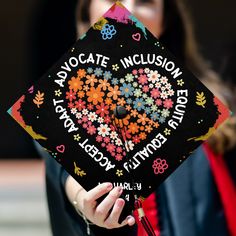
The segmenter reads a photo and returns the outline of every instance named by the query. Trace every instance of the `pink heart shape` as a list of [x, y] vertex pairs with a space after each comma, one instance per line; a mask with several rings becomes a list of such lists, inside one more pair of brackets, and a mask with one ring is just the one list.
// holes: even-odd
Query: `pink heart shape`
[[141, 37], [141, 34], [139, 33], [135, 33], [137, 34], [133, 34], [132, 37], [135, 41], [140, 41]]
[[61, 153], [64, 153], [65, 149], [65, 145], [60, 145], [56, 147], [56, 150]]

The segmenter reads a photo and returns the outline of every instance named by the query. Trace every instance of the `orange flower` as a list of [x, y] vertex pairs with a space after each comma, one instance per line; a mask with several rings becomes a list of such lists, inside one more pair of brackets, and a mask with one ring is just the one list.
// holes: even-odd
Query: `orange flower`
[[138, 133], [139, 129], [139, 125], [138, 127], [137, 123], [131, 122], [128, 126], [129, 131], [133, 134]]
[[86, 77], [87, 79], [85, 83], [87, 84], [91, 84], [89, 85], [94, 86], [94, 83], [98, 82], [97, 81], [97, 77], [96, 79], [94, 74], [90, 75], [87, 75]]
[[131, 110], [131, 106], [130, 105], [126, 105], [126, 110], [129, 111]]
[[131, 116], [136, 117], [138, 114], [137, 110], [131, 110]]
[[87, 72], [83, 69], [79, 69], [77, 72], [78, 77], [81, 78], [85, 77], [86, 73]]
[[83, 98], [85, 94], [83, 91], [79, 91], [77, 94], [79, 98]]
[[139, 136], [141, 140], [145, 140], [147, 136], [144, 132], [141, 132], [139, 135]]
[[95, 105], [99, 104], [98, 103], [98, 102], [102, 102], [103, 100], [104, 93], [103, 91], [102, 93], [100, 88], [97, 88], [91, 87], [89, 91], [85, 94], [88, 96], [88, 102], [92, 102]]
[[138, 115], [139, 120], [138, 118], [137, 122], [142, 124], [143, 125], [147, 124], [146, 123], [149, 119], [145, 113], [141, 114]]
[[156, 122], [152, 125], [156, 128], [160, 127], [159, 126], [159, 123], [157, 122]]
[[103, 88], [101, 89], [105, 90], [110, 86], [110, 82], [109, 84], [106, 79], [102, 80], [101, 78], [99, 81], [99, 83], [98, 87]]
[[149, 133], [154, 129], [149, 125], [147, 126], [146, 127], [145, 131], [147, 131]]
[[113, 111], [116, 107], [116, 104], [111, 104], [110, 109], [111, 110]]
[[126, 117], [122, 119], [124, 125], [127, 126], [129, 124], [130, 116], [131, 115], [127, 115]]
[[119, 88], [117, 85], [114, 87], [109, 87], [108, 90], [110, 91], [107, 95], [108, 97], [112, 97], [114, 100], [118, 100], [117, 99], [121, 92], [120, 93]]
[[127, 103], [126, 102], [123, 97], [122, 98], [118, 98], [118, 100], [117, 104], [121, 106], [123, 106]]
[[89, 86], [88, 85], [84, 85], [83, 88], [83, 90], [87, 92], [89, 90]]
[[71, 80], [68, 81], [69, 86], [70, 84], [69, 89], [70, 89], [74, 91], [74, 92], [78, 92], [77, 91], [82, 89], [83, 81], [79, 80], [81, 79], [79, 78], [72, 77]]
[[111, 98], [107, 98], [106, 97], [105, 102], [107, 105], [111, 105], [112, 103], [112, 102]]
[[144, 131], [144, 126], [140, 126], [140, 131]]

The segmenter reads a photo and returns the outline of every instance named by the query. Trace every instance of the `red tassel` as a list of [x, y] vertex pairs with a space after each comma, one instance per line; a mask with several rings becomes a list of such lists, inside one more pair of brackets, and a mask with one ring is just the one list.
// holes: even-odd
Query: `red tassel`
[[143, 207], [142, 209], [142, 204], [141, 200], [140, 200], [136, 198], [134, 205], [136, 210], [137, 210], [138, 214], [139, 221], [140, 221], [143, 226], [145, 230], [148, 235], [149, 236], [156, 236], [156, 235], [153, 228], [144, 212]]

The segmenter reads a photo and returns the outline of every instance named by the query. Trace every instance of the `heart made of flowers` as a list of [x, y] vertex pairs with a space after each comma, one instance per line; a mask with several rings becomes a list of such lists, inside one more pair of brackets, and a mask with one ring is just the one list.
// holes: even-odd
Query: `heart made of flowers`
[[[172, 86], [169, 82], [167, 77], [163, 76], [156, 70], [145, 69], [141, 68], [132, 70], [132, 72], [128, 73], [122, 78], [113, 77], [111, 71], [103, 69], [99, 67], [95, 68], [90, 67], [86, 70], [82, 68], [78, 69], [76, 78], [74, 75], [68, 82], [68, 90], [66, 93], [66, 98], [68, 102], [68, 107], [79, 123], [85, 130], [87, 134], [95, 137], [97, 142], [118, 161], [122, 160], [126, 154], [126, 150], [132, 151], [135, 145], [146, 139], [153, 129], [158, 129], [161, 124], [165, 123], [166, 119], [169, 117], [174, 104], [173, 100], [174, 92]], [[113, 112], [117, 105], [125, 107], [127, 111], [128, 115], [121, 121], [115, 118]], [[115, 65], [112, 69], [116, 70]]]

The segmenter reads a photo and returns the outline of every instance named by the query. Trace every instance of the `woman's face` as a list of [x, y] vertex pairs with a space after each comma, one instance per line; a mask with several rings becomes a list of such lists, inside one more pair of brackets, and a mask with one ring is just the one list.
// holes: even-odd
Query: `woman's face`
[[[125, 7], [141, 21], [144, 25], [145, 26], [158, 38], [160, 37], [163, 30], [163, 0], [148, 0], [144, 1], [138, 0], [124, 0], [122, 1], [121, 1]], [[115, 1], [113, 0], [92, 0], [91, 3], [89, 11], [90, 13], [90, 23], [93, 24], [108, 10]]]

